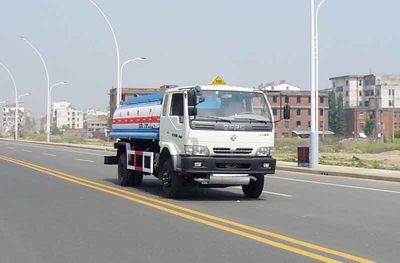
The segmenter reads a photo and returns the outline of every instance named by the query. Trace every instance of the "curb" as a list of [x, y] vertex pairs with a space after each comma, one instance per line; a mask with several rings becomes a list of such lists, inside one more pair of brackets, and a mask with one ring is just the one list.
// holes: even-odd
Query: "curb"
[[[111, 152], [117, 151], [113, 148], [108, 146], [101, 146], [84, 144], [80, 145], [79, 144], [61, 143], [54, 143], [50, 142], [50, 143], [39, 141], [19, 140], [18, 141], [18, 142], [35, 144], [42, 145], [59, 146], [71, 148], [75, 148], [86, 149], [104, 151], [113, 151]], [[0, 138], [1, 141], [9, 141], [14, 142], [14, 140], [5, 138]]]
[[277, 166], [276, 170], [281, 171], [298, 172], [302, 173], [319, 175], [324, 176], [348, 177], [353, 178], [366, 179], [384, 181], [396, 182], [400, 182], [400, 177], [372, 175], [366, 175], [355, 173], [350, 173], [338, 172], [322, 170], [313, 170], [305, 168], [292, 167], [284, 166]]

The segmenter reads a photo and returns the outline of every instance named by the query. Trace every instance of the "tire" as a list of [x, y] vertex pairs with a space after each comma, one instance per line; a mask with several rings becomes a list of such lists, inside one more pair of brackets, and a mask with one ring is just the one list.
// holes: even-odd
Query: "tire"
[[140, 186], [142, 182], [143, 178], [143, 174], [142, 173], [138, 173], [127, 169], [127, 160], [126, 153], [122, 153], [119, 158], [118, 167], [118, 184], [121, 186]]
[[262, 194], [264, 186], [264, 175], [252, 175], [258, 179], [256, 181], [252, 181], [252, 179], [248, 185], [243, 185], [242, 188], [244, 194], [246, 198], [253, 198], [253, 199], [257, 198]]
[[164, 196], [168, 198], [175, 199], [180, 197], [182, 193], [183, 183], [183, 179], [178, 173], [173, 170], [173, 168], [171, 160], [165, 160], [162, 165], [159, 173], [159, 177], [162, 181], [162, 188]]

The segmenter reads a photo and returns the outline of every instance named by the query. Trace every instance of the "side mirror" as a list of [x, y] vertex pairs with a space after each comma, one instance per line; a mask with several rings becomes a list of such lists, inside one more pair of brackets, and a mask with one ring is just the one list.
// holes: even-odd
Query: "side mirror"
[[191, 116], [196, 116], [197, 114], [197, 108], [194, 106], [189, 106], [188, 109], [188, 115]]
[[195, 90], [193, 89], [192, 89], [187, 92], [188, 98], [188, 106], [191, 107], [195, 107], [197, 104], [197, 95]]
[[289, 104], [286, 104], [284, 107], [283, 112], [283, 116], [285, 120], [289, 120], [291, 116], [290, 117], [291, 113], [291, 109]]

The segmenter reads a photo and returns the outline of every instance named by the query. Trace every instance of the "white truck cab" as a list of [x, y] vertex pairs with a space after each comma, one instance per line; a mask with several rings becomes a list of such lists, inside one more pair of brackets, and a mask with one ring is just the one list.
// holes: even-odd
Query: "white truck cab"
[[[120, 112], [116, 111], [113, 122], [123, 126], [114, 126], [110, 136], [119, 140], [114, 146], [119, 149], [116, 157], [105, 157], [105, 164], [119, 164], [119, 180], [125, 185], [129, 184], [140, 185], [144, 174], [152, 174], [162, 181], [163, 189], [166, 196], [173, 198], [180, 196], [183, 188], [192, 186], [205, 187], [215, 187], [242, 186], [245, 196], [251, 198], [259, 198], [264, 186], [264, 175], [275, 173], [276, 160], [272, 158], [274, 143], [274, 121], [272, 111], [265, 94], [261, 91], [250, 88], [236, 87], [225, 85], [205, 85], [171, 88], [158, 97], [158, 102], [147, 101], [120, 108]], [[125, 122], [130, 121], [118, 120], [124, 115], [123, 111], [132, 110], [138, 113], [142, 111], [156, 113], [155, 123], [142, 123], [154, 118], [154, 116], [144, 116], [140, 119], [132, 122], [139, 122], [138, 130], [130, 128], [123, 130]]]

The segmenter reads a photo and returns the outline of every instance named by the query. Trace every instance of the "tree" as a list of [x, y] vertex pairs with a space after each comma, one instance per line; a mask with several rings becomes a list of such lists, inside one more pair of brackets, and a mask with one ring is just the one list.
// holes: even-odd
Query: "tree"
[[329, 122], [329, 129], [334, 132], [336, 132], [337, 128], [337, 109], [336, 96], [333, 90], [328, 93], [329, 111], [329, 116], [328, 114]]
[[372, 119], [368, 119], [365, 124], [364, 131], [364, 133], [368, 136], [369, 136], [373, 135], [376, 128], [376, 120]]
[[336, 126], [337, 124], [336, 130], [336, 134], [343, 136], [345, 133], [345, 122], [343, 98], [343, 95], [341, 94], [340, 93], [337, 99], [336, 115]]

